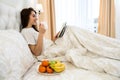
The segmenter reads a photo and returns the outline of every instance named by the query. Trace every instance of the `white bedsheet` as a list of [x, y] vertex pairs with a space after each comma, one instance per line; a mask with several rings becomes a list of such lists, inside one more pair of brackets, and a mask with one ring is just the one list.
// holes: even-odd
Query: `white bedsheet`
[[28, 72], [27, 72], [23, 78], [23, 80], [120, 80], [120, 78], [115, 77], [104, 73], [100, 73], [92, 71], [84, 70], [85, 69], [76, 68], [75, 66], [70, 63], [66, 62], [64, 62], [66, 66], [66, 67], [65, 71], [59, 74], [55, 75], [51, 75], [51, 77], [49, 74], [49, 76], [41, 74], [37, 72], [37, 66], [41, 63], [38, 62], [36, 63], [35, 64]]
[[[120, 80], [120, 41], [103, 36], [92, 33], [82, 30], [75, 29], [71, 28], [72, 29], [69, 28], [70, 31], [66, 32], [64, 36], [56, 41], [56, 43], [57, 45], [52, 44], [54, 45], [47, 46], [43, 52], [43, 54], [39, 57], [37, 58], [41, 59], [39, 60], [47, 58], [51, 59], [55, 59], [65, 60], [66, 68], [64, 72], [58, 75], [50, 76], [45, 76], [38, 73], [36, 69], [39, 63], [34, 64], [27, 73], [23, 74], [25, 73], [22, 71], [26, 71], [27, 69], [28, 68], [24, 66], [31, 65], [34, 60], [31, 53], [30, 52], [26, 53], [29, 48], [20, 34], [15, 32], [16, 31], [7, 31], [5, 34], [3, 33], [0, 34], [1, 35], [1, 48], [3, 51], [7, 51], [6, 54], [5, 54], [1, 52], [1, 55], [3, 54], [7, 56], [5, 57], [10, 57], [8, 60], [5, 58], [1, 56], [1, 58], [2, 61], [7, 60], [7, 64], [6, 68], [1, 66], [1, 71], [5, 70], [2, 68], [5, 68], [10, 76], [8, 76], [6, 77], [11, 77], [11, 75], [12, 75], [16, 76], [11, 78], [17, 78], [19, 77], [15, 75], [19, 75], [20, 77], [24, 74], [23, 78], [23, 80]], [[14, 45], [12, 46], [18, 46], [14, 53], [15, 54], [17, 53], [16, 57], [17, 56], [21, 58], [10, 59], [13, 58], [8, 55], [13, 54], [13, 52], [14, 50], [10, 52], [9, 51], [12, 47], [9, 48], [8, 44], [7, 43], [11, 44], [13, 43]], [[15, 61], [16, 66], [15, 68], [13, 67], [12, 66], [14, 61]], [[4, 49], [3, 44], [5, 45], [6, 44], [7, 47], [5, 47]], [[7, 71], [11, 70], [12, 74]], [[8, 48], [8, 50], [4, 50], [5, 48]], [[20, 61], [21, 63], [22, 64], [18, 65]], [[5, 44], [3, 43], [2, 42], [5, 42], [6, 39], [6, 42]], [[11, 69], [9, 64], [9, 63], [11, 64]], [[24, 68], [20, 66], [23, 65], [24, 67]], [[21, 44], [21, 40], [23, 44]], [[18, 52], [19, 50], [19, 54], [18, 56]], [[16, 68], [17, 67], [20, 67], [18, 68], [20, 69]], [[73, 32], [73, 33], [71, 32], [72, 30]], [[15, 57], [12, 55], [11, 55], [11, 56]], [[12, 80], [14, 79], [9, 79]], [[25, 52], [24, 50], [25, 48]], [[22, 54], [21, 52], [22, 50]]]
[[67, 28], [66, 32], [63, 37], [57, 40], [56, 43], [58, 45], [53, 45], [46, 49], [43, 53], [43, 54], [46, 58], [50, 58], [60, 56], [65, 56], [68, 62], [70, 62], [75, 66], [78, 68], [81, 68], [86, 69], [90, 71], [93, 71], [110, 75], [117, 77], [120, 77], [120, 45], [120, 41], [118, 40], [101, 35], [90, 32], [79, 28], [78, 28], [71, 27]]

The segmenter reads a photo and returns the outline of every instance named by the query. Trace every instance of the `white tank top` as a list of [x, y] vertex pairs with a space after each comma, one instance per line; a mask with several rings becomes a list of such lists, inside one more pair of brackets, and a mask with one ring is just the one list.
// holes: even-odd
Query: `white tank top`
[[[25, 28], [23, 29], [22, 29], [21, 33], [25, 39], [27, 41], [28, 45], [35, 45], [37, 43], [39, 32], [36, 31], [32, 28]], [[52, 41], [49, 39], [47, 39], [43, 38], [43, 50], [44, 50], [54, 44], [53, 41]]]
[[22, 29], [21, 33], [27, 42], [28, 44], [35, 45], [37, 42], [38, 37], [39, 33], [39, 32], [36, 31], [32, 28], [26, 28]]

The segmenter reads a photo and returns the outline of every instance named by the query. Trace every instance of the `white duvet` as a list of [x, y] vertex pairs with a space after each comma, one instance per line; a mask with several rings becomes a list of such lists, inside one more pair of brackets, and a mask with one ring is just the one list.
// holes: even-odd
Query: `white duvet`
[[[69, 28], [70, 31], [67, 33], [72, 32], [74, 36], [74, 37], [70, 38], [72, 39], [74, 38], [78, 40], [78, 43], [80, 47], [76, 49], [74, 49], [68, 50], [67, 54], [66, 55], [67, 60], [73, 63], [75, 66], [83, 68], [94, 71], [102, 72], [113, 75], [119, 77], [120, 77], [120, 67], [119, 69], [120, 65], [120, 41], [107, 37], [97, 34], [91, 33], [87, 31], [80, 29], [82, 30], [77, 29]], [[84, 50], [83, 49], [83, 48], [87, 50], [86, 51]], [[74, 40], [73, 43], [74, 45]]]
[[55, 75], [51, 75], [47, 76], [48, 75], [38, 73], [37, 71], [37, 67], [39, 64], [40, 63], [36, 63], [27, 73], [23, 79], [24, 80], [120, 80], [120, 78], [115, 77], [104, 73], [100, 73], [92, 71], [85, 70], [83, 69], [77, 68], [73, 65], [71, 63], [65, 62], [64, 65], [65, 63], [66, 67], [65, 71], [59, 74]]
[[[82, 69], [90, 71], [86, 73], [85, 76], [83, 75], [81, 76], [83, 78], [75, 79], [74, 80], [91, 80], [93, 80], [89, 78], [90, 75], [94, 75], [94, 74], [98, 77], [104, 77], [104, 79], [100, 78], [97, 78], [93, 77], [94, 80], [120, 80], [120, 45], [120, 41], [115, 39], [111, 38], [101, 35], [90, 32], [79, 28], [69, 27], [68, 27], [66, 32], [63, 37], [58, 39], [55, 43], [57, 44], [55, 45], [53, 45], [47, 48], [43, 53], [44, 58], [48, 58], [52, 59], [54, 57], [65, 56], [65, 59], [77, 68], [75, 68], [74, 74], [74, 78], [78, 76], [78, 74], [79, 74], [83, 72], [83, 74], [85, 73], [81, 70]], [[49, 78], [49, 80], [56, 80], [58, 79]], [[100, 76], [102, 75], [106, 75], [111, 75], [108, 77], [104, 76]], [[45, 78], [40, 78], [43, 80], [48, 80]], [[68, 79], [67, 77], [64, 79], [61, 80], [68, 80]], [[72, 70], [70, 70], [71, 72], [70, 75], [72, 75], [71, 73], [73, 73]], [[93, 73], [91, 72], [96, 72], [97, 74]], [[113, 77], [116, 77], [116, 79], [113, 79]], [[98, 73], [100, 74], [102, 74], [98, 76]], [[85, 77], [86, 75], [88, 78]], [[80, 69], [78, 70], [76, 70], [76, 69]], [[68, 77], [72, 78], [70, 76]], [[70, 80], [74, 79], [70, 79], [69, 79]], [[69, 66], [68, 64], [67, 66]], [[68, 74], [67, 72], [66, 74]]]
[[[42, 55], [38, 57], [40, 60], [44, 58], [53, 59], [59, 59], [63, 61], [65, 61], [66, 68], [64, 72], [58, 75], [50, 76], [45, 76], [38, 73], [36, 69], [39, 64], [39, 63], [36, 62], [29, 71], [26, 72], [27, 68], [31, 66], [34, 61], [34, 59], [27, 45], [22, 37], [18, 32], [12, 31], [7, 31], [3, 33], [1, 31], [1, 39], [0, 44], [2, 45], [0, 48], [1, 49], [0, 52], [0, 78], [1, 76], [2, 74], [2, 77], [7, 77], [6, 80], [17, 80], [19, 78], [18, 80], [22, 80], [21, 79], [20, 79], [22, 75], [23, 80], [120, 80], [120, 41], [110, 38], [84, 30], [77, 28], [69, 27], [63, 37], [56, 40], [54, 45], [52, 42], [45, 41], [44, 45], [45, 49], [42, 54]], [[0, 80], [4, 80], [1, 77], [0, 79]], [[5, 44], [1, 42], [6, 42]], [[6, 66], [6, 65], [10, 65], [11, 66]], [[11, 46], [9, 45], [14, 44]], [[15, 62], [16, 65], [14, 65]], [[15, 49], [17, 50], [12, 50]], [[15, 55], [10, 55], [13, 54]], [[49, 46], [48, 44], [49, 42]]]

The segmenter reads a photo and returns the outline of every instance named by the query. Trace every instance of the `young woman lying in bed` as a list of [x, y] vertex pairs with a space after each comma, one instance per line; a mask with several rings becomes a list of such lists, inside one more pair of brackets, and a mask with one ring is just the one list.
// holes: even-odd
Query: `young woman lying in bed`
[[21, 32], [24, 37], [26, 40], [30, 48], [30, 49], [35, 56], [39, 56], [41, 54], [43, 46], [43, 38], [46, 31], [44, 25], [45, 24], [40, 24], [38, 29], [36, 26], [37, 24], [36, 20], [37, 22], [36, 11], [32, 8], [26, 8], [21, 11], [21, 16], [22, 30]]
[[[44, 25], [45, 24], [40, 24], [38, 29], [36, 26], [37, 24], [36, 20], [37, 22], [36, 11], [32, 8], [26, 8], [21, 11], [21, 16], [22, 30], [21, 32], [24, 37], [26, 40], [32, 52], [35, 56], [39, 56], [41, 53], [43, 49], [42, 49], [44, 45], [43, 43], [44, 41], [44, 35], [46, 31]], [[86, 35], [82, 33], [83, 31], [88, 35], [92, 32], [81, 30], [83, 29], [78, 28], [78, 29], [74, 27], [74, 29], [73, 27], [71, 32], [70, 33], [70, 28], [69, 30], [70, 34], [69, 34], [70, 36], [74, 35], [74, 37], [78, 35], [75, 35], [75, 32], [80, 35], [80, 34], [84, 35]], [[94, 36], [82, 36], [87, 39], [87, 38], [91, 37], [91, 39], [95, 40]], [[104, 39], [108, 38], [108, 39], [112, 39], [104, 36], [103, 37], [105, 38], [100, 40], [99, 43], [103, 41], [104, 41]], [[91, 34], [96, 35], [98, 35], [98, 38], [100, 38], [99, 36], [101, 35], [93, 33]], [[112, 40], [108, 40], [107, 44], [108, 43]], [[73, 32], [74, 30], [73, 29], [77, 30], [74, 32]], [[75, 41], [78, 42], [79, 42], [79, 40]], [[68, 35], [67, 31], [66, 34]], [[55, 35], [58, 36], [58, 35], [59, 34]], [[72, 35], [70, 35], [71, 33]], [[77, 37], [76, 39], [78, 39]], [[66, 47], [68, 47], [67, 45]], [[55, 38], [56, 40], [56, 37]]]
[[37, 19], [36, 15], [36, 11], [34, 9], [30, 8], [26, 8], [21, 11], [22, 32], [21, 30], [21, 32], [26, 40], [32, 53], [36, 56], [42, 55], [43, 54], [48, 58], [63, 56], [65, 56], [65, 59], [70, 62], [74, 65], [78, 67], [83, 68], [89, 70], [101, 72], [105, 72], [112, 75], [120, 77], [120, 67], [119, 69], [120, 63], [120, 41], [115, 39], [111, 38], [85, 30], [72, 26], [68, 26], [68, 27], [65, 32], [63, 37], [61, 38], [57, 38], [55, 41], [56, 44], [50, 41], [46, 41], [46, 39], [44, 39], [45, 29], [43, 24], [39, 24], [39, 29], [35, 28]]

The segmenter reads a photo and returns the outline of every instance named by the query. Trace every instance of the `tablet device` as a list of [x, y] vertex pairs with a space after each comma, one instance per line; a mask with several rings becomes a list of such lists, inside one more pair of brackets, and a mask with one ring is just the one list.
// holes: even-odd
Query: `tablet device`
[[61, 38], [64, 34], [66, 30], [67, 26], [66, 23], [65, 23], [62, 29], [58, 35], [59, 38]]

